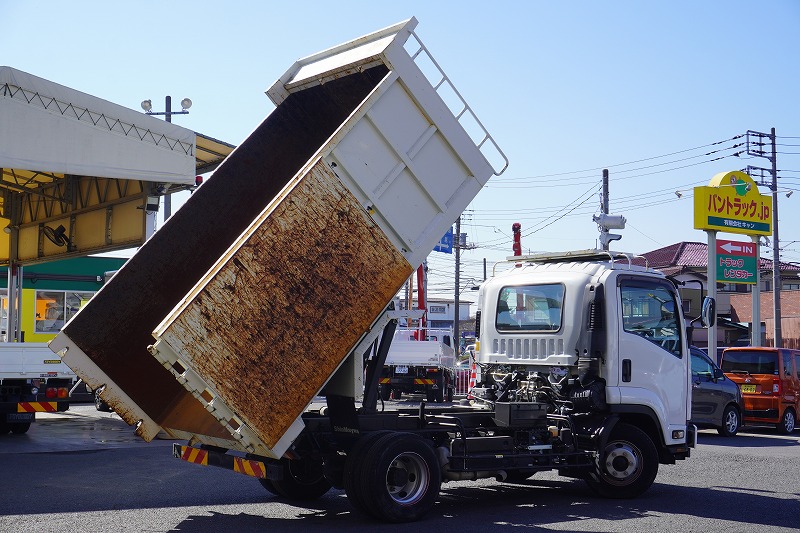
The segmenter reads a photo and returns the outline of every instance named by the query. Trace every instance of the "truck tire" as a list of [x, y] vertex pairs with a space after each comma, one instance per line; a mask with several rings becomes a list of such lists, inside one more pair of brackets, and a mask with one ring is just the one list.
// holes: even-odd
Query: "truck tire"
[[441, 484], [441, 478], [438, 460], [433, 449], [425, 440], [415, 434], [394, 432], [383, 436], [371, 444], [364, 455], [360, 478], [354, 488], [365, 508], [372, 516], [381, 520], [393, 522], [409, 522], [419, 519], [432, 509], [438, 497]]
[[442, 403], [444, 400], [444, 388], [443, 383], [436, 389], [434, 389], [434, 402], [437, 403]]
[[365, 515], [370, 515], [367, 505], [363, 500], [362, 494], [359, 490], [358, 486], [362, 475], [363, 459], [365, 451], [371, 447], [374, 442], [392, 432], [387, 430], [367, 434], [359, 439], [348, 453], [345, 461], [342, 482], [348, 500], [355, 509]]
[[111, 412], [112, 410], [108, 404], [100, 398], [99, 393], [95, 391], [94, 396], [94, 400], [95, 406], [97, 411], [104, 412]]
[[11, 433], [16, 435], [25, 434], [30, 428], [32, 422], [17, 422], [9, 424]]
[[380, 395], [382, 400], [386, 401], [390, 399], [391, 397], [392, 391], [390, 386], [388, 385], [380, 385]]
[[[279, 461], [283, 468], [283, 478], [269, 480], [276, 493], [290, 500], [313, 500], [319, 498], [330, 490], [331, 485], [324, 476], [321, 462], [308, 459], [290, 460], [284, 458]], [[271, 492], [269, 485], [262, 482], [262, 486]]]
[[402, 397], [402, 391], [398, 389], [392, 389], [391, 392], [391, 398], [395, 400], [400, 400]]
[[794, 430], [796, 425], [796, 416], [794, 411], [790, 407], [784, 411], [781, 422], [776, 425], [777, 430], [782, 434], [787, 435], [791, 434]]
[[258, 481], [267, 491], [276, 496], [283, 496], [277, 490], [273, 484], [271, 479], [263, 478], [259, 478]]
[[507, 472], [507, 477], [502, 481], [510, 483], [520, 483], [525, 481], [534, 476], [536, 472], [527, 471], [523, 470], [512, 470]]
[[659, 462], [657, 450], [651, 438], [639, 428], [626, 423], [619, 423], [614, 429], [605, 448], [599, 456], [595, 471], [585, 478], [590, 488], [600, 496], [608, 498], [633, 498], [645, 492], [652, 484], [657, 474]]

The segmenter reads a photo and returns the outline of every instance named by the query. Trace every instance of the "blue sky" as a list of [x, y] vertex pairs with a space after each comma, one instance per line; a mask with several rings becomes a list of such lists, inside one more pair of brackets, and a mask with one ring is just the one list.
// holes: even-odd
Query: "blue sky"
[[[137, 110], [142, 99], [152, 99], [155, 110], [163, 110], [165, 94], [172, 95], [174, 108], [184, 96], [194, 101], [189, 115], [173, 117], [175, 123], [236, 145], [274, 108], [264, 91], [297, 59], [416, 15], [419, 36], [511, 160], [503, 176], [493, 178], [464, 214], [462, 228], [476, 248], [463, 252], [462, 281], [483, 277], [483, 258], [491, 265], [511, 253], [511, 223], [521, 222], [525, 252], [592, 248], [599, 234], [591, 216], [599, 212], [601, 168], [610, 169], [610, 212], [626, 216], [628, 224], [615, 248], [641, 253], [684, 240], [705, 242], [706, 234], [693, 228], [691, 190], [720, 172], [771, 164], [765, 159], [733, 156], [744, 132], [777, 129], [781, 260], [800, 261], [800, 193], [786, 199], [788, 190], [800, 191], [800, 112], [798, 84], [800, 4], [797, 0], [747, 1], [538, 1], [495, 2], [410, 0], [395, 3], [342, 0], [335, 2], [209, 1], [132, 2], [0, 0], [0, 63]], [[429, 278], [433, 293], [452, 294], [453, 257], [432, 253]], [[721, 238], [743, 240], [747, 237], [721, 234]], [[771, 247], [761, 252], [771, 258]]]

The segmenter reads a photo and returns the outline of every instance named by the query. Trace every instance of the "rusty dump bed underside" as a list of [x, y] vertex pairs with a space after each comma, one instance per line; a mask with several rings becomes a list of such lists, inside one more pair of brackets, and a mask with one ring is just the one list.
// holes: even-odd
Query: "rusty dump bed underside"
[[[320, 160], [283, 198], [280, 203], [254, 224], [255, 230], [208, 277], [202, 287], [180, 311], [160, 337], [179, 356], [180, 364], [192, 369], [243, 420], [269, 449], [274, 449], [310, 401], [337, 368], [343, 358], [414, 270], [324, 161]], [[232, 303], [236, 305], [225, 313], [216, 312]]]
[[[161, 321], [197, 283], [374, 88], [389, 70], [380, 65], [290, 95], [228, 158], [216, 172], [128, 262], [77, 316], [64, 328], [63, 333], [152, 419], [162, 427], [227, 439], [231, 436], [146, 348], [154, 342], [152, 333]], [[294, 302], [289, 294], [282, 300], [268, 303], [286, 320], [291, 315]], [[249, 317], [251, 326], [269, 328], [275, 313]], [[284, 277], [291, 275], [292, 270], [307, 267], [299, 257], [286, 257]], [[229, 379], [242, 378], [241, 387], [248, 387], [244, 368], [235, 368]], [[119, 406], [119, 414], [130, 424], [137, 423], [135, 417]], [[206, 308], [209, 313], [226, 302], [213, 302]], [[263, 360], [279, 363], [280, 351]], [[297, 320], [312, 321], [313, 317], [300, 315]], [[327, 258], [317, 257], [312, 260], [323, 264]], [[257, 314], [259, 309], [248, 309], [246, 313]], [[285, 339], [275, 338], [274, 342], [284, 343]], [[88, 383], [95, 388], [104, 383]], [[253, 354], [255, 364], [260, 354]]]

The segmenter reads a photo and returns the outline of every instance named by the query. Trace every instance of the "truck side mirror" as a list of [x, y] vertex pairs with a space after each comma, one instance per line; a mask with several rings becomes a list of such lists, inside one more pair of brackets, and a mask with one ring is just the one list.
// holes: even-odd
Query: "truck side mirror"
[[705, 297], [703, 301], [701, 315], [701, 322], [704, 327], [714, 327], [716, 323], [716, 306], [715, 299], [709, 297]]

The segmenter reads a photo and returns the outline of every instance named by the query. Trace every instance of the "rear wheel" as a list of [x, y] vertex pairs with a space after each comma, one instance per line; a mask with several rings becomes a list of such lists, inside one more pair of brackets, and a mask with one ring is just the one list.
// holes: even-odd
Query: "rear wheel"
[[795, 412], [791, 409], [786, 409], [781, 419], [781, 422], [777, 426], [778, 431], [783, 434], [790, 434], [794, 431], [796, 422], [796, 417]]
[[260, 483], [267, 491], [276, 496], [282, 496], [277, 490], [274, 485], [271, 479], [263, 478], [259, 478]]
[[585, 479], [590, 488], [599, 495], [608, 498], [632, 498], [644, 493], [652, 484], [658, 472], [658, 454], [654, 444], [648, 435], [637, 427], [621, 422], [614, 429], [607, 445], [598, 458], [595, 472]]
[[513, 470], [507, 472], [507, 476], [504, 481], [511, 483], [517, 483], [525, 481], [533, 476], [536, 473], [534, 472], [523, 470]]
[[391, 388], [389, 385], [385, 384], [384, 385], [380, 385], [380, 395], [382, 400], [386, 401], [390, 399], [392, 392]]
[[266, 484], [262, 479], [262, 485], [269, 491], [292, 500], [313, 500], [319, 498], [330, 490], [331, 485], [324, 476], [322, 462], [308, 459], [290, 460], [284, 458], [279, 461], [283, 468], [283, 479], [270, 479]]
[[444, 400], [444, 382], [442, 382], [439, 386], [438, 388], [434, 389], [433, 394], [433, 401], [436, 403], [442, 403]]
[[438, 496], [441, 484], [438, 460], [432, 447], [419, 436], [407, 433], [389, 433], [374, 441], [367, 447], [360, 470], [360, 479], [355, 480], [354, 489], [367, 512], [379, 519], [394, 522], [407, 522], [417, 520], [431, 510]]
[[32, 422], [17, 422], [9, 424], [11, 432], [14, 434], [25, 434], [30, 428]]
[[730, 405], [725, 408], [722, 419], [722, 424], [718, 429], [718, 433], [723, 436], [730, 437], [734, 436], [737, 434], [740, 424], [739, 412], [734, 406]]
[[106, 412], [111, 412], [112, 410], [108, 404], [100, 398], [99, 393], [95, 392], [94, 396], [94, 400], [95, 406], [97, 411]]
[[343, 476], [343, 486], [349, 502], [357, 510], [365, 514], [370, 514], [363, 499], [362, 494], [359, 490], [358, 486], [362, 473], [364, 453], [371, 447], [374, 442], [390, 433], [389, 431], [378, 431], [364, 436], [358, 440], [348, 454], [345, 462]]

